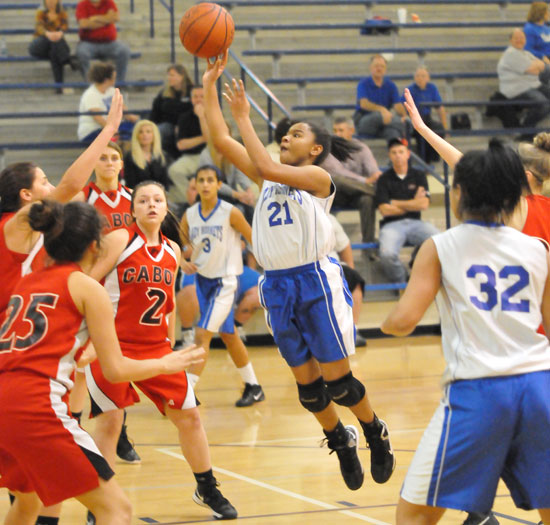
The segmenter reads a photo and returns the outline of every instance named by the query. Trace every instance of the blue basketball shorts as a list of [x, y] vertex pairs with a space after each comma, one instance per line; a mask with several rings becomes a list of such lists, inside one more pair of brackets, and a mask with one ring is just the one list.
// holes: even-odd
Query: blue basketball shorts
[[456, 381], [446, 386], [444, 395], [421, 440], [410, 466], [401, 491], [401, 497], [410, 503], [456, 509], [471, 512], [488, 512], [492, 507], [500, 477], [505, 482], [517, 507], [527, 510], [550, 507], [550, 370], [516, 375]]
[[195, 280], [197, 297], [200, 309], [200, 318], [197, 326], [211, 332], [230, 333], [234, 333], [234, 320], [233, 309], [235, 302], [237, 287], [237, 276], [230, 276], [212, 279], [196, 274]]
[[352, 298], [344, 279], [341, 266], [335, 259], [326, 257], [317, 262], [284, 270], [266, 271], [264, 276], [260, 278], [259, 289], [260, 302], [266, 311], [266, 321], [282, 356], [292, 368], [303, 364], [313, 357], [323, 363], [338, 361], [355, 353], [354, 339], [355, 333], [352, 311]]

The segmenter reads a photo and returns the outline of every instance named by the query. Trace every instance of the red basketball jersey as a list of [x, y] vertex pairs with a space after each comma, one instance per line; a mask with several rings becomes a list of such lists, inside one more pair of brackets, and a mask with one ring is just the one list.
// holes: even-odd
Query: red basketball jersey
[[540, 238], [550, 243], [550, 198], [540, 195], [529, 195], [526, 197], [528, 204], [528, 209], [527, 218], [522, 232], [527, 235]]
[[168, 239], [161, 235], [161, 242], [159, 246], [147, 247], [145, 237], [136, 225], [131, 232], [130, 241], [118, 260], [116, 266], [106, 278], [104, 285], [110, 296], [114, 307], [117, 336], [121, 343], [130, 343], [144, 345], [165, 341], [168, 337], [168, 322], [167, 315], [174, 310], [174, 281], [177, 271], [177, 257]]
[[0, 274], [2, 281], [0, 288], [0, 322], [4, 319], [4, 315], [13, 290], [16, 285], [22, 276], [43, 267], [46, 253], [43, 247], [43, 236], [41, 235], [39, 239], [29, 254], [25, 254], [12, 251], [7, 247], [4, 232], [4, 227], [7, 221], [13, 217], [15, 213], [3, 213], [0, 219]]
[[0, 368], [1, 372], [14, 371], [29, 371], [41, 376], [55, 380], [69, 390], [72, 386], [71, 376], [79, 350], [88, 338], [87, 328], [83, 317], [77, 309], [70, 295], [67, 282], [70, 274], [81, 269], [75, 264], [54, 264], [23, 277], [15, 287], [9, 301], [5, 320], [0, 329]]
[[83, 190], [87, 202], [91, 204], [107, 218], [109, 225], [108, 231], [121, 228], [131, 229], [134, 222], [130, 212], [131, 204], [131, 193], [129, 189], [119, 183], [117, 190], [113, 191], [103, 192], [94, 182], [90, 182]]

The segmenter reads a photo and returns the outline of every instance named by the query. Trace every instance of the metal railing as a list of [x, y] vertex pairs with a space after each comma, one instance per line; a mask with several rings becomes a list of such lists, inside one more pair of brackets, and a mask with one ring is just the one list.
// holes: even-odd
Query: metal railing
[[[174, 4], [174, 0], [158, 0], [163, 7], [168, 11], [170, 19], [170, 51], [171, 63], [175, 63], [175, 27]], [[153, 38], [155, 37], [155, 23], [154, 8], [155, 0], [149, 0], [150, 26], [150, 37]], [[131, 10], [133, 13], [133, 5], [131, 6]], [[132, 4], [134, 0], [131, 0]]]

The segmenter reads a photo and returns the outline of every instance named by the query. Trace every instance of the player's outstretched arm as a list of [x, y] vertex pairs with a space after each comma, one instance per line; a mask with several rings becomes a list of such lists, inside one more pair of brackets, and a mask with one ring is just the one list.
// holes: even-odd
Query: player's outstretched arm
[[383, 333], [399, 336], [406, 336], [412, 332], [434, 299], [441, 285], [441, 267], [435, 244], [432, 239], [428, 239], [422, 245], [415, 260], [408, 285], [402, 297], [381, 325], [381, 329]]
[[404, 105], [408, 113], [414, 128], [441, 156], [452, 169], [463, 155], [461, 152], [444, 139], [438, 135], [425, 124], [420, 115], [408, 87], [404, 91], [405, 100]]
[[248, 101], [242, 80], [233, 79], [231, 87], [227, 83], [223, 95], [230, 105], [232, 114], [237, 124], [247, 152], [259, 176], [263, 179], [284, 184], [307, 191], [319, 197], [327, 197], [331, 191], [331, 180], [329, 174], [323, 169], [315, 165], [293, 166], [276, 162], [270, 156], [254, 130], [250, 117], [250, 105]]
[[251, 245], [252, 243], [252, 231], [251, 227], [245, 218], [242, 212], [237, 208], [233, 207], [231, 211], [230, 218], [230, 223], [231, 227], [241, 234], [248, 244]]
[[219, 58], [214, 62], [207, 61], [207, 68], [203, 76], [205, 115], [210, 135], [211, 140], [217, 150], [242, 172], [261, 187], [262, 181], [251, 161], [246, 149], [237, 141], [231, 137], [221, 110], [219, 103], [216, 83], [218, 79], [222, 74], [227, 62], [228, 52], [226, 51], [221, 59]]
[[99, 157], [108, 143], [117, 132], [123, 115], [123, 96], [117, 88], [111, 102], [106, 124], [100, 133], [90, 145], [75, 161], [66, 171], [57, 187], [50, 194], [48, 198], [62, 202], [68, 202], [83, 188], [93, 172], [94, 167]]
[[106, 379], [111, 382], [118, 382], [142, 380], [162, 374], [172, 374], [183, 370], [192, 364], [202, 362], [204, 353], [202, 348], [190, 347], [179, 352], [173, 352], [160, 359], [134, 360], [123, 356], [120, 347], [115, 330], [113, 309], [107, 292], [100, 284], [81, 272], [75, 272], [69, 277], [68, 288], [75, 305], [86, 320], [90, 336]]

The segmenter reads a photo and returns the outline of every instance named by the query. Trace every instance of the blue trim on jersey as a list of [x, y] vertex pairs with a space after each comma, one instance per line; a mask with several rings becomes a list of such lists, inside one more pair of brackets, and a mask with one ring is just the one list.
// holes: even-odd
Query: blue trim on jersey
[[207, 217], [204, 217], [202, 213], [202, 202], [199, 202], [198, 207], [198, 213], [201, 219], [205, 222], [207, 222], [216, 211], [221, 204], [221, 199], [218, 199], [217, 203], [216, 204], [212, 210], [208, 215]]
[[468, 220], [464, 221], [464, 224], [471, 224], [486, 227], [500, 227], [505, 225], [502, 223], [485, 222], [481, 221], [473, 220]]

